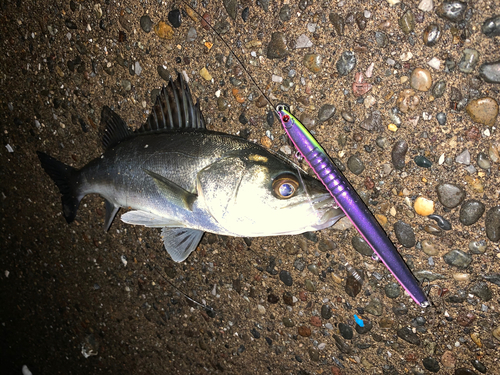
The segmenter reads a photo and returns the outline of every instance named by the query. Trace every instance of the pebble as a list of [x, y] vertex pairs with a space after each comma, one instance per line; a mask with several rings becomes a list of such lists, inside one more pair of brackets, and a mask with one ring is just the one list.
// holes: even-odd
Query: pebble
[[405, 166], [405, 156], [408, 150], [408, 143], [404, 140], [398, 140], [394, 145], [391, 153], [392, 161], [393, 165], [395, 169], [402, 170]]
[[337, 36], [342, 36], [344, 35], [344, 31], [345, 25], [344, 18], [340, 15], [336, 13], [330, 13], [329, 15], [329, 19], [333, 26]]
[[349, 51], [345, 51], [341, 56], [337, 62], [336, 65], [338, 73], [342, 76], [345, 76], [351, 72], [354, 68], [356, 64], [356, 58], [354, 54], [354, 52]]
[[289, 318], [285, 317], [282, 319], [282, 323], [283, 323], [285, 327], [293, 327], [295, 324], [293, 320]]
[[318, 245], [318, 249], [322, 252], [328, 252], [336, 250], [338, 246], [336, 242], [331, 239], [327, 238], [327, 239], [322, 238], [319, 242]]
[[432, 79], [430, 71], [426, 69], [422, 68], [415, 68], [412, 73], [410, 79], [410, 86], [416, 90], [426, 92], [431, 88], [432, 84]]
[[490, 37], [500, 36], [500, 15], [497, 15], [492, 17], [485, 20], [481, 28], [482, 33], [487, 36]]
[[268, 45], [267, 50], [267, 57], [270, 59], [281, 59], [288, 56], [289, 52], [285, 38], [284, 34], [281, 32], [274, 32], [271, 36], [271, 40]]
[[454, 273], [453, 276], [453, 280], [461, 282], [461, 281], [468, 282], [470, 279], [470, 274], [466, 273]]
[[491, 62], [482, 64], [479, 68], [479, 74], [481, 78], [485, 81], [489, 83], [500, 83], [500, 59], [499, 61]]
[[377, 298], [372, 298], [368, 304], [364, 307], [365, 312], [369, 313], [375, 316], [381, 316], [383, 312], [383, 306], [381, 301]]
[[485, 224], [486, 230], [486, 234], [489, 240], [493, 242], [497, 242], [500, 241], [500, 206], [497, 205], [489, 209], [486, 215]]
[[467, 3], [461, 1], [453, 0], [445, 0], [435, 9], [435, 13], [440, 17], [449, 21], [456, 23], [463, 20], [467, 7]]
[[401, 293], [401, 289], [398, 283], [392, 282], [388, 284], [384, 288], [386, 296], [393, 299], [399, 297], [400, 293]]
[[430, 12], [432, 11], [434, 6], [433, 4], [433, 0], [421, 0], [418, 6], [418, 9], [425, 12]]
[[492, 292], [486, 282], [482, 281], [478, 281], [470, 287], [469, 292], [470, 293], [481, 299], [482, 301], [486, 302], [491, 300], [492, 298]]
[[456, 249], [450, 251], [443, 256], [444, 261], [448, 264], [452, 266], [454, 266], [458, 268], [467, 268], [470, 264], [472, 261], [472, 256], [460, 250]]
[[357, 296], [361, 290], [362, 285], [353, 275], [349, 273], [346, 279], [346, 282], [344, 290], [345, 290], [346, 294], [353, 298]]
[[318, 362], [319, 362], [320, 358], [320, 355], [318, 350], [311, 348], [309, 348], [308, 351], [308, 353], [310, 357], [311, 361]]
[[443, 96], [446, 90], [446, 82], [443, 80], [439, 80], [434, 86], [432, 90], [432, 94], [435, 98], [439, 98]]
[[496, 100], [490, 97], [485, 97], [476, 99], [470, 101], [466, 108], [467, 112], [473, 121], [487, 126], [492, 126], [495, 124], [497, 116], [499, 112], [499, 108], [498, 104]]
[[487, 371], [487, 370], [486, 366], [476, 359], [475, 359], [471, 361], [471, 362], [475, 369], [482, 373], [486, 373]]
[[305, 326], [300, 326], [298, 329], [298, 334], [301, 336], [305, 337], [309, 337], [311, 334], [311, 329], [309, 327]]
[[351, 243], [355, 250], [359, 253], [366, 256], [370, 256], [371, 257], [374, 253], [372, 248], [370, 246], [362, 237], [358, 236], [353, 236], [351, 240]]
[[304, 57], [303, 62], [304, 66], [311, 72], [313, 73], [317, 73], [321, 72], [322, 68], [321, 66], [322, 62], [322, 56], [318, 54], [306, 54]]
[[157, 71], [160, 77], [164, 80], [168, 82], [169, 82], [170, 76], [170, 74], [166, 68], [162, 65], [158, 65], [157, 67]]
[[496, 340], [500, 341], [500, 326], [499, 326], [494, 329], [493, 328], [492, 334]]
[[403, 221], [399, 220], [394, 224], [394, 228], [395, 234], [398, 240], [404, 247], [409, 248], [415, 246], [416, 242], [415, 238], [415, 234], [411, 226]]
[[292, 286], [293, 282], [292, 276], [291, 275], [288, 271], [284, 270], [281, 270], [279, 276], [280, 280], [287, 286]]
[[212, 80], [212, 76], [211, 75], [206, 68], [207, 67], [203, 67], [199, 72], [199, 73], [203, 79], [204, 78], [206, 81], [210, 81]]
[[131, 87], [131, 82], [129, 80], [123, 79], [121, 82], [121, 84], [124, 90], [126, 91], [130, 91], [132, 86]]
[[420, 102], [419, 98], [415, 95], [415, 91], [412, 89], [404, 89], [406, 90], [401, 90], [396, 101], [396, 104], [401, 112], [406, 113], [410, 110], [415, 110]]
[[289, 5], [287, 4], [286, 4], [280, 9], [279, 16], [279, 17], [282, 22], [286, 22], [290, 20], [291, 18], [291, 9]]
[[318, 113], [318, 119], [319, 123], [321, 123], [330, 119], [334, 115], [336, 111], [336, 107], [334, 105], [330, 104], [324, 104], [320, 109]]
[[339, 323], [338, 325], [339, 331], [342, 337], [347, 340], [351, 340], [353, 337], [353, 329], [348, 325], [344, 323]]
[[495, 145], [496, 144], [491, 143], [488, 148], [488, 155], [491, 160], [496, 163], [500, 161], [500, 152], [499, 154], [500, 148]]
[[367, 319], [363, 319], [363, 323], [364, 323], [363, 327], [359, 326], [356, 322], [355, 329], [358, 334], [365, 334], [369, 332], [373, 327], [373, 323], [369, 320]]
[[308, 279], [306, 279], [305, 282], [305, 287], [307, 291], [311, 292], [315, 292], [316, 290], [316, 284], [312, 281]]
[[468, 200], [463, 203], [461, 207], [460, 212], [459, 219], [461, 223], [467, 226], [471, 225], [477, 222], [485, 212], [485, 205], [481, 202], [477, 200]]
[[432, 166], [432, 162], [424, 156], [420, 155], [419, 155], [415, 157], [414, 160], [417, 165], [418, 166], [424, 168], [429, 168]]
[[456, 363], [456, 358], [452, 351], [445, 351], [441, 357], [441, 364], [446, 368], [454, 368]]
[[414, 209], [417, 214], [422, 216], [426, 216], [430, 215], [434, 213], [434, 202], [431, 200], [420, 196], [415, 200], [414, 205]]
[[425, 45], [431, 47], [437, 44], [437, 43], [440, 39], [441, 35], [441, 29], [439, 25], [437, 24], [432, 23], [425, 28], [423, 35], [423, 41]]
[[467, 150], [469, 149], [466, 149], [463, 151], [458, 155], [457, 156], [455, 160], [458, 163], [466, 165], [469, 165], [471, 161], [471, 156], [469, 151]]
[[316, 327], [320, 327], [322, 326], [322, 322], [320, 318], [317, 316], [312, 316], [310, 319], [310, 324]]
[[437, 236], [439, 237], [443, 235], [443, 233], [442, 229], [438, 226], [434, 224], [427, 224], [429, 225], [424, 225], [423, 230], [432, 235]]
[[[228, 106], [227, 100], [223, 97], [222, 96], [218, 98], [217, 99], [217, 109], [222, 112], [223, 111], [227, 110]], [[263, 143], [263, 138], [265, 137], [266, 138], [270, 141], [270, 139], [264, 136], [261, 140], [261, 143]], [[265, 139], [264, 142], [266, 141]]]
[[439, 125], [444, 126], [446, 124], [447, 118], [445, 113], [441, 112], [439, 112], [436, 116], [437, 122], [438, 120]]
[[174, 35], [174, 31], [173, 31], [172, 27], [165, 22], [164, 21], [160, 21], [159, 23], [154, 26], [154, 31], [159, 38], [164, 40], [168, 40], [173, 39]]
[[321, 317], [326, 320], [330, 319], [332, 316], [332, 310], [330, 306], [325, 304], [321, 306]]
[[437, 372], [440, 370], [440, 366], [438, 361], [432, 357], [425, 357], [422, 362], [424, 367], [429, 371], [433, 372]]
[[367, 118], [360, 122], [360, 127], [363, 129], [370, 131], [380, 131], [383, 129], [381, 112], [377, 111], [372, 111]]
[[295, 49], [309, 48], [313, 46], [313, 44], [309, 38], [304, 34], [302, 34], [296, 39]]
[[482, 254], [486, 251], [487, 245], [485, 240], [479, 240], [477, 241], [470, 241], [468, 246], [471, 253], [474, 254]]
[[404, 34], [409, 34], [414, 30], [415, 26], [415, 18], [413, 13], [411, 10], [407, 10], [399, 20], [399, 25]]
[[294, 266], [297, 270], [301, 272], [302, 271], [305, 269], [305, 265], [302, 259], [303, 258], [297, 258], [294, 262]]
[[446, 230], [451, 230], [452, 228], [452, 226], [450, 222], [439, 215], [432, 214], [427, 217], [435, 221], [441, 229]]
[[294, 297], [288, 292], [284, 292], [282, 298], [283, 296], [283, 300], [286, 305], [291, 306], [293, 307], [295, 304]]
[[187, 33], [186, 37], [186, 41], [189, 42], [194, 42], [196, 40], [197, 36], [197, 32], [195, 28], [194, 27], [190, 27]]
[[317, 276], [319, 276], [319, 272], [318, 268], [315, 264], [311, 264], [307, 266], [307, 269], [313, 274]]
[[480, 152], [477, 157], [477, 163], [479, 167], [483, 169], [488, 170], [491, 168], [491, 164], [489, 160], [488, 161], [488, 157], [485, 152]]
[[479, 53], [477, 50], [469, 48], [465, 48], [463, 52], [461, 59], [458, 65], [460, 71], [467, 74], [472, 72], [477, 64], [479, 60]]
[[409, 343], [417, 346], [420, 345], [421, 341], [417, 334], [413, 332], [412, 328], [410, 327], [403, 327], [397, 331], [397, 336], [402, 339]]
[[430, 256], [435, 256], [439, 254], [439, 251], [436, 245], [430, 240], [428, 240], [426, 239], [421, 242], [422, 251], [426, 254]]
[[388, 38], [387, 34], [381, 31], [376, 31], [375, 34], [375, 40], [377, 44], [380, 48], [385, 48], [389, 42], [389, 38]]
[[168, 14], [168, 20], [170, 23], [174, 28], [178, 28], [180, 27], [182, 22], [181, 17], [181, 13], [179, 9], [172, 9]]
[[143, 15], [140, 19], [140, 26], [143, 31], [147, 33], [148, 33], [152, 30], [153, 24], [149, 15]]
[[360, 174], [364, 171], [365, 167], [363, 162], [357, 155], [353, 155], [351, 156], [350, 156], [347, 162], [347, 166], [350, 171], [356, 175]]

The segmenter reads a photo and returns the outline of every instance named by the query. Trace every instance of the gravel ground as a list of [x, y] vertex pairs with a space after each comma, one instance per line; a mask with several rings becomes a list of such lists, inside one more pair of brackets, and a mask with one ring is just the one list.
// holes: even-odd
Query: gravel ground
[[[158, 90], [175, 71], [187, 74], [194, 97], [199, 98], [209, 129], [242, 136], [292, 157], [292, 149], [269, 106], [222, 41], [183, 2], [109, 1], [20, 2], [0, 0], [0, 103], [2, 147], [0, 151], [1, 340], [0, 355], [3, 374], [119, 374], [194, 374], [217, 373], [240, 374], [498, 374], [500, 261], [500, 140], [497, 127], [500, 72], [500, 20], [485, 21], [499, 14], [497, 0], [467, 2], [415, 0], [328, 1], [192, 2], [196, 10], [215, 27], [273, 103], [288, 102], [293, 113], [308, 126], [370, 207], [418, 278], [425, 279], [435, 306], [423, 310], [412, 301], [382, 264], [374, 262], [355, 229], [344, 223], [322, 231], [298, 236], [247, 239], [205, 235], [201, 245], [184, 263], [174, 263], [164, 251], [158, 230], [129, 226], [116, 219], [108, 233], [103, 233], [104, 202], [98, 195], [85, 197], [75, 222], [68, 226], [62, 216], [58, 191], [40, 166], [35, 151], [41, 150], [78, 169], [102, 153], [100, 113], [104, 104], [112, 107], [134, 128], [144, 123]], [[345, 266], [347, 261], [365, 281], [361, 284]], [[204, 308], [185, 298], [184, 294], [211, 308]]]

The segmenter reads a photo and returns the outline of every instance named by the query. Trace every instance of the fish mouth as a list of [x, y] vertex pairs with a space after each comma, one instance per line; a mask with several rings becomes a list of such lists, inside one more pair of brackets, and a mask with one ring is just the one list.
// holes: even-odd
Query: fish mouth
[[344, 212], [338, 207], [337, 203], [333, 197], [328, 193], [326, 194], [322, 194], [315, 197], [311, 200], [312, 206], [318, 218], [317, 224], [311, 225], [317, 230], [323, 229], [329, 227], [342, 217], [344, 216]]

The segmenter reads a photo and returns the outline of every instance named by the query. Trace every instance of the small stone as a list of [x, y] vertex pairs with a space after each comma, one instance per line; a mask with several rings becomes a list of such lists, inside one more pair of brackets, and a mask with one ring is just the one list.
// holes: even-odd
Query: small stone
[[364, 310], [368, 313], [369, 313], [375, 316], [381, 316], [383, 312], [383, 306], [381, 301], [377, 298], [372, 298], [369, 303], [365, 306]]
[[317, 349], [309, 348], [308, 351], [308, 353], [310, 357], [311, 361], [315, 362], [319, 362], [320, 358], [320, 355], [318, 350]]
[[434, 86], [432, 90], [432, 94], [435, 98], [439, 98], [443, 96], [446, 90], [446, 82], [443, 80], [439, 80]]
[[199, 72], [202, 78], [203, 78], [207, 81], [211, 81], [212, 80], [212, 76], [211, 75], [206, 68], [207, 67], [203, 67]]
[[420, 155], [419, 155], [415, 157], [414, 160], [417, 165], [418, 166], [424, 168], [429, 168], [432, 166], [432, 162], [424, 156]]
[[438, 226], [434, 224], [427, 224], [429, 225], [424, 225], [423, 229], [428, 233], [438, 237], [440, 237], [444, 234], [443, 233], [442, 229]]
[[454, 273], [453, 275], [453, 279], [460, 282], [465, 281], [463, 282], [468, 282], [470, 279], [470, 274], [464, 273]]
[[422, 250], [424, 253], [430, 256], [435, 256], [439, 254], [439, 251], [436, 245], [430, 240], [425, 240], [421, 242]]
[[332, 316], [332, 311], [330, 306], [328, 305], [322, 305], [321, 312], [321, 317], [326, 320], [330, 319]]
[[485, 240], [479, 240], [477, 241], [470, 241], [468, 246], [471, 253], [474, 254], [482, 254], [486, 251], [487, 245]]
[[414, 232], [411, 226], [400, 220], [394, 224], [394, 228], [395, 234], [399, 242], [405, 247], [410, 248], [416, 245], [415, 235]]
[[173, 39], [174, 35], [174, 31], [173, 31], [172, 27], [163, 21], [161, 21], [156, 25], [154, 27], [154, 31], [159, 38], [164, 40], [168, 40]]
[[313, 274], [317, 276], [319, 275], [319, 271], [317, 266], [315, 264], [311, 264], [307, 266], [307, 269]]
[[353, 236], [351, 240], [351, 243], [355, 250], [361, 254], [366, 256], [370, 256], [371, 257], [374, 253], [372, 248], [370, 246], [362, 237], [358, 236]]
[[322, 69], [321, 65], [322, 63], [322, 59], [321, 55], [317, 54], [307, 54], [304, 56], [303, 63], [304, 65], [310, 72], [315, 73], [319, 73]]
[[349, 51], [345, 51], [337, 62], [336, 65], [338, 73], [342, 76], [345, 76], [351, 72], [354, 68], [356, 64], [356, 58], [353, 52]]
[[394, 168], [400, 170], [404, 168], [405, 166], [405, 156], [408, 150], [408, 143], [404, 140], [398, 140], [394, 145], [391, 154], [392, 158], [392, 162], [394, 166]]
[[428, 280], [431, 282], [439, 279], [443, 279], [447, 278], [444, 275], [432, 272], [428, 270], [419, 270], [413, 272], [414, 276], [421, 282], [424, 280]]
[[153, 24], [149, 15], [143, 15], [140, 19], [140, 26], [143, 31], [147, 33], [148, 33], [152, 30]]
[[336, 110], [335, 106], [330, 104], [324, 104], [320, 109], [318, 113], [318, 119], [319, 123], [321, 123], [330, 119], [335, 114]]
[[284, 34], [280, 32], [274, 32], [271, 36], [271, 40], [267, 48], [267, 57], [270, 59], [281, 59], [288, 56], [289, 54], [288, 48], [286, 42]]
[[258, 312], [263, 315], [266, 314], [266, 310], [265, 307], [259, 304], [258, 303], [257, 308]]
[[427, 216], [433, 214], [434, 212], [434, 202], [431, 200], [420, 196], [415, 200], [414, 205], [415, 212], [419, 215], [423, 216]]
[[411, 10], [407, 10], [399, 20], [399, 25], [404, 34], [408, 34], [412, 32], [414, 30], [415, 26], [415, 18], [413, 13]]
[[432, 214], [427, 217], [435, 221], [438, 225], [440, 229], [447, 230], [451, 230], [452, 228], [451, 223], [447, 220], [443, 218], [443, 217], [439, 215]]
[[486, 233], [489, 240], [493, 242], [497, 242], [500, 241], [500, 206], [495, 206], [488, 210], [485, 221]]
[[492, 298], [492, 292], [487, 283], [483, 281], [480, 281], [474, 284], [473, 284], [469, 290], [469, 292], [479, 298], [483, 301], [486, 302], [491, 300]]
[[168, 14], [168, 20], [173, 27], [175, 28], [179, 28], [181, 25], [182, 21], [181, 17], [181, 13], [179, 9], [172, 9]]
[[302, 259], [301, 258], [297, 258], [294, 262], [294, 267], [300, 272], [304, 270], [305, 269], [305, 265]]
[[121, 81], [121, 84], [124, 90], [126, 91], [130, 91], [132, 86], [131, 87], [131, 82], [129, 80], [125, 80], [125, 79]]
[[444, 261], [448, 264], [455, 267], [464, 269], [468, 267], [472, 261], [472, 256], [460, 250], [454, 249], [456, 250], [452, 250], [443, 256]]
[[347, 162], [347, 166], [350, 171], [356, 175], [360, 174], [364, 171], [365, 167], [363, 162], [357, 155], [353, 155], [351, 156], [350, 156]]
[[410, 79], [410, 86], [416, 90], [426, 92], [431, 88], [432, 84], [432, 79], [430, 71], [426, 69], [420, 68], [415, 68], [412, 73]]
[[496, 340], [500, 341], [500, 326], [499, 326], [494, 329], [493, 328], [492, 334]]
[[298, 49], [309, 48], [313, 46], [313, 44], [309, 38], [304, 34], [301, 34], [296, 41], [295, 48], [296, 49]]
[[482, 33], [487, 36], [490, 37], [500, 36], [500, 15], [496, 15], [485, 20], [481, 28]]
[[500, 160], [500, 148], [495, 145], [496, 144], [491, 143], [489, 146], [488, 151], [488, 155], [491, 160], [495, 163], [499, 162]]
[[470, 101], [466, 108], [467, 113], [468, 113], [473, 121], [488, 126], [493, 126], [495, 123], [499, 112], [499, 108], [498, 104], [496, 100], [490, 97], [482, 97], [484, 98], [475, 99]]
[[339, 323], [338, 325], [339, 331], [342, 337], [347, 340], [351, 340], [353, 337], [353, 329], [348, 325], [344, 323]]
[[[486, 366], [476, 359], [475, 359], [471, 361], [471, 362], [475, 369], [482, 373], [486, 373], [487, 371], [487, 370]], [[458, 375], [460, 375], [459, 373]]]
[[466, 148], [463, 152], [458, 155], [457, 156], [455, 160], [458, 163], [466, 165], [470, 165], [471, 158], [470, 153]]
[[280, 9], [279, 16], [279, 17], [282, 22], [286, 22], [290, 20], [291, 18], [291, 9], [289, 5], [287, 4], [286, 4]]
[[307, 291], [311, 292], [315, 292], [316, 290], [316, 286], [314, 282], [308, 279], [306, 279], [305, 282], [305, 287]]
[[418, 9], [423, 11], [426, 12], [430, 12], [432, 11], [434, 6], [433, 4], [433, 0], [421, 0], [418, 6]]
[[236, 18], [238, 3], [236, 0], [223, 0], [223, 5], [226, 10], [226, 11], [232, 20], [235, 20]]
[[194, 27], [190, 27], [186, 36], [186, 41], [189, 42], [194, 42], [196, 40], [197, 36], [197, 32], [195, 28]]
[[446, 368], [453, 368], [455, 367], [456, 359], [454, 354], [450, 351], [445, 351], [442, 356], [441, 359], [441, 364]]
[[445, 0], [435, 9], [435, 13], [440, 17], [449, 21], [456, 23], [463, 20], [467, 7], [467, 3], [465, 2], [454, 0]]
[[406, 90], [401, 90], [396, 101], [396, 104], [401, 112], [406, 113], [407, 113], [411, 110], [415, 110], [417, 107], [420, 101], [417, 95], [415, 95], [415, 91], [412, 89], [404, 89]]
[[359, 323], [356, 323], [355, 328], [356, 332], [361, 335], [361, 334], [365, 334], [369, 332], [373, 327], [373, 323], [369, 320], [367, 319], [363, 319], [364, 326], [362, 327], [357, 324]]
[[300, 326], [298, 329], [298, 334], [301, 336], [305, 337], [309, 337], [311, 334], [311, 329], [309, 327], [305, 326]]
[[397, 336], [411, 344], [416, 345], [416, 346], [420, 345], [421, 340], [420, 339], [413, 331], [411, 327], [403, 327], [397, 331]]
[[483, 63], [479, 68], [479, 74], [481, 78], [485, 81], [489, 83], [500, 83], [500, 60], [495, 62]]
[[459, 69], [464, 73], [470, 73], [473, 71], [479, 60], [479, 53], [477, 50], [469, 48], [465, 48], [463, 52], [461, 59], [458, 65]]
[[491, 168], [491, 164], [489, 160], [488, 161], [488, 157], [485, 152], [480, 152], [478, 155], [477, 159], [477, 163], [479, 167], [483, 169], [488, 170]]
[[288, 271], [284, 270], [281, 270], [279, 276], [280, 280], [287, 286], [292, 286], [293, 282], [292, 276], [291, 275]]
[[461, 204], [465, 198], [466, 194], [464, 189], [460, 186], [454, 184], [446, 183], [442, 183], [444, 184], [439, 184], [436, 188], [437, 195], [439, 200], [442, 205], [448, 208], [454, 208]]
[[362, 285], [353, 275], [349, 273], [346, 279], [346, 282], [344, 290], [345, 290], [346, 294], [353, 298], [357, 296], [361, 290]]
[[425, 357], [422, 362], [424, 367], [429, 371], [433, 372], [437, 372], [440, 370], [440, 366], [438, 361], [432, 357]]
[[295, 325], [293, 320], [289, 318], [285, 317], [282, 320], [282, 322], [285, 326], [289, 328], [294, 326]]
[[342, 16], [336, 13], [330, 13], [329, 15], [329, 19], [333, 26], [335, 31], [338, 36], [343, 36], [344, 34], [344, 30], [345, 24], [344, 20]]
[[375, 40], [377, 44], [380, 48], [385, 48], [389, 42], [389, 41], [388, 37], [386, 33], [380, 31], [376, 31], [375, 34]]
[[471, 225], [477, 222], [484, 213], [485, 211], [485, 206], [482, 202], [475, 200], [468, 200], [463, 203], [460, 210], [460, 214], [459, 218], [461, 223], [467, 226]]
[[378, 111], [374, 111], [370, 113], [370, 114], [365, 120], [361, 121], [360, 126], [363, 129], [370, 131], [381, 131], [383, 126], [382, 125], [382, 117], [380, 112]]
[[436, 116], [436, 120], [438, 121], [439, 125], [444, 126], [446, 124], [447, 118], [445, 113], [441, 112], [439, 112]]
[[320, 327], [322, 326], [322, 322], [320, 318], [317, 316], [312, 316], [310, 319], [310, 324], [316, 327]]
[[401, 290], [399, 284], [394, 282], [392, 282], [388, 284], [384, 288], [386, 296], [393, 299], [399, 297]]

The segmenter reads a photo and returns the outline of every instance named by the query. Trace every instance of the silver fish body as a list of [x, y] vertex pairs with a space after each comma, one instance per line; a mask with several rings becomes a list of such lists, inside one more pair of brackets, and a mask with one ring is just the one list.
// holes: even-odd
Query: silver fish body
[[108, 150], [79, 170], [67, 166], [45, 154], [39, 153], [42, 165], [58, 186], [62, 196], [64, 215], [69, 223], [74, 219], [80, 201], [86, 194], [97, 193], [106, 199], [106, 230], [110, 225], [120, 207], [132, 209], [121, 216], [122, 221], [132, 224], [163, 228], [162, 233], [165, 247], [175, 261], [182, 261], [196, 248], [204, 232], [243, 237], [295, 234], [326, 228], [334, 224], [343, 214], [341, 210], [333, 207], [333, 199], [320, 182], [304, 173], [288, 160], [275, 155], [258, 145], [232, 135], [207, 131], [198, 105], [194, 106], [187, 86], [180, 76], [175, 85], [172, 80], [159, 97], [148, 122], [133, 134], [118, 116], [108, 108], [103, 109], [103, 120], [107, 125], [104, 143]]

